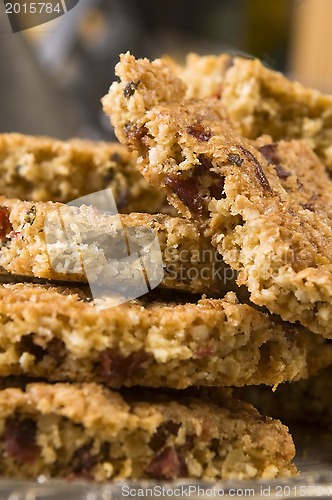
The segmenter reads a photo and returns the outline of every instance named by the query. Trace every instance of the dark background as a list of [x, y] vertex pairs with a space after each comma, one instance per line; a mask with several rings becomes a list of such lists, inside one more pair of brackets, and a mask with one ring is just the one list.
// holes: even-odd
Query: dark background
[[[39, 27], [13, 34], [1, 3], [0, 20], [0, 132], [17, 131], [33, 134], [53, 135], [60, 138], [66, 138], [75, 135], [94, 138], [112, 138], [112, 130], [101, 110], [100, 99], [107, 91], [110, 84], [114, 79], [114, 66], [118, 60], [119, 53], [129, 50], [135, 55], [153, 58], [167, 54], [181, 61], [187, 52], [194, 51], [202, 54], [228, 52], [259, 57], [271, 67], [283, 71], [304, 81], [309, 79], [301, 69], [302, 59], [307, 63], [308, 59], [301, 47], [302, 26], [300, 21], [309, 7], [322, 14], [323, 7], [331, 4], [330, 0], [185, 0], [161, 2], [149, 0], [80, 0], [77, 6], [57, 20]], [[328, 50], [322, 27], [318, 35], [311, 34], [311, 22], [306, 21], [304, 38], [322, 36], [322, 44]], [[316, 78], [315, 85], [325, 89], [329, 80]], [[317, 58], [314, 54], [313, 64], [317, 64]], [[28, 23], [26, 17], [20, 22]], [[309, 75], [318, 73], [310, 70]]]

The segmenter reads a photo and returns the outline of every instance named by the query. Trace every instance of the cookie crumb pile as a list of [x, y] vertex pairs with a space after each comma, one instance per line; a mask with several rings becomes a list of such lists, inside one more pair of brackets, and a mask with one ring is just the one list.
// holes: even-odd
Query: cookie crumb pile
[[[102, 101], [104, 110], [111, 120], [119, 143], [97, 143], [79, 140], [66, 141], [15, 134], [0, 134], [0, 347], [0, 467], [2, 476], [20, 479], [54, 478], [94, 481], [141, 479], [168, 481], [184, 478], [209, 480], [230, 479], [266, 479], [295, 476], [298, 472], [293, 462], [296, 447], [286, 426], [240, 399], [252, 399], [257, 407], [277, 416], [296, 415], [283, 394], [295, 390], [299, 401], [305, 387], [317, 387], [317, 380], [328, 379], [332, 362], [332, 257], [332, 183], [330, 179], [332, 142], [332, 98], [293, 82], [255, 61], [227, 55], [202, 57], [190, 54], [184, 67], [169, 59], [136, 59], [129, 53], [122, 55], [115, 71], [118, 78]], [[156, 235], [164, 271], [158, 286], [118, 304], [102, 289], [114, 280], [135, 280], [131, 268], [113, 258], [104, 240], [131, 233], [139, 240], [149, 231]], [[114, 215], [88, 203], [76, 205], [71, 201], [111, 188], [119, 214]], [[74, 239], [81, 236], [80, 258], [90, 267], [73, 265]], [[151, 251], [139, 254], [157, 273], [157, 260]], [[92, 270], [98, 293], [91, 285]], [[104, 234], [103, 246], [96, 240]], [[280, 385], [275, 399], [270, 395]]]

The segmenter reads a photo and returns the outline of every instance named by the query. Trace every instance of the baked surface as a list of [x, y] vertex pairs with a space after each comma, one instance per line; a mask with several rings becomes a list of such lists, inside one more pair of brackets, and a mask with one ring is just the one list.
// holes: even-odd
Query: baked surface
[[1, 326], [0, 347], [0, 376], [21, 375], [44, 378], [51, 381], [97, 381], [116, 388], [123, 386], [140, 386], [183, 388], [190, 386], [239, 386], [262, 383], [275, 386], [284, 381], [302, 379], [330, 364], [332, 359], [332, 347], [321, 337], [294, 325], [282, 322], [247, 305], [239, 304], [233, 292], [228, 293], [224, 299], [202, 299], [197, 302], [194, 296], [156, 290], [139, 299], [118, 306], [108, 307], [109, 301], [101, 299], [93, 302], [87, 290], [22, 283], [0, 285], [0, 322]]
[[[116, 69], [121, 82], [113, 84], [108, 95], [103, 100], [105, 112], [110, 115], [120, 141], [139, 152], [138, 166], [149, 182], [164, 189], [170, 202], [186, 217], [197, 220], [227, 263], [238, 272], [238, 284], [248, 287], [251, 301], [292, 322], [299, 321], [311, 330], [328, 338], [332, 337], [332, 258], [331, 254], [332, 230], [329, 218], [317, 213], [304, 203], [308, 196], [286, 187], [271, 159], [263, 155], [252, 142], [241, 137], [228, 119], [224, 106], [216, 99], [185, 99], [186, 87], [166, 61], [135, 60], [130, 54], [123, 55]], [[139, 82], [134, 93], [129, 97], [124, 96], [124, 90], [131, 81]], [[330, 180], [326, 190], [332, 190]]]
[[217, 97], [226, 108], [230, 117], [237, 125], [241, 133], [246, 137], [254, 139], [263, 134], [270, 134], [275, 141], [282, 139], [304, 139], [309, 147], [314, 149], [329, 169], [332, 170], [332, 96], [322, 94], [316, 90], [308, 88], [297, 82], [291, 81], [279, 72], [269, 69], [258, 60], [226, 55], [201, 57], [195, 54], [190, 54], [184, 67], [177, 67], [178, 74], [183, 78], [187, 85], [187, 97], [196, 98]]
[[291, 463], [295, 451], [293, 442], [287, 428], [278, 421], [262, 416], [250, 405], [225, 396], [222, 402], [219, 394], [217, 405], [211, 402], [180, 395], [176, 397], [139, 391], [120, 393], [112, 392], [95, 384], [74, 385], [37, 383], [28, 385], [25, 389], [9, 388], [0, 391], [0, 460], [2, 475], [6, 477], [25, 478], [36, 478], [42, 474], [48, 477], [96, 480], [149, 478], [163, 480], [187, 477], [212, 480], [216, 479], [269, 478], [294, 475], [297, 469]]
[[[134, 213], [116, 216], [106, 215], [89, 206], [74, 207], [52, 202], [28, 202], [0, 197], [0, 266], [11, 274], [56, 280], [85, 282], [89, 281], [101, 285], [111, 284], [116, 288], [116, 279], [120, 285], [125, 282], [133, 285], [135, 278], [126, 260], [128, 256], [126, 236], [132, 244], [130, 248], [132, 256], [136, 251], [135, 242], [145, 259], [145, 268], [149, 267], [153, 275], [161, 273], [163, 287], [219, 296], [223, 296], [226, 290], [235, 289], [236, 273], [229, 268], [207, 238], [201, 235], [198, 225], [181, 217], [174, 217], [164, 214], [154, 214]], [[157, 236], [161, 253], [162, 263], [158, 259], [159, 248], [150, 245]]]
[[119, 144], [76, 139], [68, 141], [61, 141], [46, 137], [30, 136], [15, 133], [11, 134], [0, 134], [0, 193], [9, 198], [18, 198], [23, 200], [44, 201], [56, 201], [67, 203], [74, 199], [111, 187], [119, 212], [128, 213], [135, 211], [141, 211], [153, 213], [168, 210], [163, 194], [151, 187], [139, 173], [135, 167], [136, 157]]

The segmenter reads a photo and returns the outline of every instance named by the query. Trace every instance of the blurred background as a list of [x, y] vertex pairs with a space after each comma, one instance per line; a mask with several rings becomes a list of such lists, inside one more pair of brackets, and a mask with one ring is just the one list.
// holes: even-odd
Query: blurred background
[[152, 0], [79, 0], [77, 6], [61, 17], [35, 28], [13, 33], [2, 2], [0, 6], [0, 132], [19, 132], [67, 138], [77, 136], [95, 139], [111, 139], [113, 135], [109, 122], [102, 114], [100, 100], [114, 79], [114, 68], [120, 52], [129, 50], [136, 56], [158, 57], [167, 54], [181, 61], [187, 52], [194, 51], [202, 54], [228, 52], [258, 57], [271, 67], [286, 72], [288, 76], [332, 94], [332, 33], [330, 27], [332, 16], [332, 0], [182, 0], [163, 2]]

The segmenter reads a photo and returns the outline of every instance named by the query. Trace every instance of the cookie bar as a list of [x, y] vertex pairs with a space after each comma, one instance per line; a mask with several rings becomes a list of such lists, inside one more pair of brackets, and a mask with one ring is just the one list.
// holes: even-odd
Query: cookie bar
[[282, 322], [247, 305], [239, 304], [234, 293], [230, 292], [222, 299], [202, 299], [197, 302], [192, 295], [156, 290], [140, 298], [114, 307], [106, 298], [92, 301], [89, 293], [83, 289], [56, 288], [34, 284], [0, 284], [0, 310], [1, 332], [0, 376], [22, 375], [43, 378], [52, 381], [75, 381], [84, 382], [97, 381], [115, 388], [122, 386], [132, 386], [169, 387], [181, 389], [190, 386], [238, 386], [263, 383], [274, 386], [284, 381], [301, 379], [332, 363], [332, 347], [321, 337], [294, 325]]
[[[332, 259], [330, 250], [332, 243], [332, 228], [329, 222], [301, 203], [297, 195], [290, 190], [286, 190], [274, 164], [249, 141], [240, 137], [225, 116], [225, 109], [219, 101], [206, 99], [185, 100], [186, 87], [165, 61], [136, 60], [129, 53], [122, 56], [116, 71], [121, 81], [112, 85], [109, 93], [103, 100], [105, 111], [110, 115], [120, 141], [139, 151], [138, 166], [149, 182], [164, 189], [170, 202], [186, 217], [197, 220], [227, 263], [238, 272], [238, 284], [248, 287], [251, 301], [292, 322], [299, 321], [311, 330], [328, 338], [332, 337]], [[124, 91], [131, 81], [138, 83], [133, 94], [128, 97]]]
[[287, 428], [278, 421], [261, 415], [250, 405], [226, 396], [216, 404], [179, 393], [174, 397], [153, 392], [127, 391], [120, 394], [94, 384], [55, 384], [35, 383], [27, 386], [24, 391], [18, 388], [10, 388], [0, 391], [1, 465], [2, 476], [8, 477], [36, 479], [40, 474], [49, 477], [73, 479], [78, 478], [97, 481], [146, 478], [162, 480], [169, 480], [186, 477], [210, 480], [222, 479], [270, 478], [295, 475], [297, 471], [291, 462], [296, 450]]
[[297, 202], [302, 208], [312, 211], [328, 224], [332, 225], [332, 184], [330, 176], [322, 162], [305, 141], [301, 140], [283, 141], [273, 142], [270, 136], [262, 136], [254, 142], [254, 145], [265, 158], [274, 168], [282, 186]]
[[308, 88], [297, 82], [291, 81], [280, 73], [264, 66], [261, 61], [226, 55], [201, 57], [195, 54], [190, 54], [187, 59], [185, 67], [178, 69], [178, 73], [185, 81], [188, 87], [187, 92], [187, 97], [194, 98], [218, 97], [228, 111], [229, 115], [239, 128], [240, 132], [246, 137], [254, 139], [263, 134], [270, 134], [274, 140], [300, 138], [305, 140], [309, 146], [315, 150], [329, 169], [332, 170], [332, 96], [322, 94], [318, 91]]
[[[203, 237], [195, 223], [182, 218], [159, 214], [154, 215], [135, 213], [117, 216], [106, 215], [89, 206], [73, 207], [53, 202], [28, 202], [0, 197], [0, 264], [8, 273], [56, 280], [71, 281], [96, 282], [102, 285], [112, 284], [116, 280], [134, 279], [126, 261], [120, 262], [128, 256], [125, 234], [134, 243], [138, 241], [141, 253], [145, 256], [146, 262], [154, 273], [153, 255], [161, 251], [162, 258], [161, 269], [162, 286], [211, 295], [222, 295], [224, 290], [233, 287], [236, 274], [226, 265], [218, 252], [211, 245], [209, 239]], [[151, 241], [158, 236], [159, 248], [151, 249]], [[156, 255], [156, 267], [159, 262]]]
[[331, 368], [326, 368], [315, 375], [304, 381], [300, 381], [289, 384], [281, 384], [274, 392], [263, 386], [250, 387], [242, 388], [238, 390], [242, 398], [258, 407], [260, 411], [267, 411], [274, 417], [283, 419], [281, 421], [292, 423], [297, 422], [313, 424], [319, 424], [322, 430], [327, 427], [332, 429], [332, 401], [331, 396], [332, 386], [331, 375], [332, 373]]
[[64, 203], [111, 186], [119, 212], [126, 213], [136, 211], [152, 212], [167, 211], [167, 207], [164, 196], [148, 184], [135, 168], [136, 157], [119, 144], [96, 142], [76, 139], [65, 142], [45, 137], [36, 137], [17, 134], [0, 134], [0, 193], [8, 197], [37, 201], [58, 201]]

